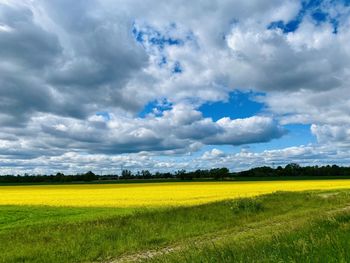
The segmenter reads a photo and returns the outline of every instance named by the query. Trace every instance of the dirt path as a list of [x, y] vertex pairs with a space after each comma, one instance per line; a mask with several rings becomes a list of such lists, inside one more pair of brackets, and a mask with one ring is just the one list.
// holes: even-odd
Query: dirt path
[[[263, 227], [247, 225], [244, 229], [232, 229], [200, 236], [198, 237], [185, 240], [180, 244], [176, 243], [170, 245], [155, 249], [143, 251], [136, 253], [122, 256], [116, 259], [108, 262], [111, 263], [119, 263], [138, 262], [142, 262], [145, 260], [187, 249], [189, 247], [199, 247], [204, 245], [218, 242], [225, 239], [230, 238], [239, 239], [243, 237], [248, 237], [255, 233], [266, 230], [270, 228], [276, 228], [282, 226], [282, 224], [277, 222], [273, 223], [269, 222], [268, 226]], [[276, 229], [273, 231], [277, 232]]]

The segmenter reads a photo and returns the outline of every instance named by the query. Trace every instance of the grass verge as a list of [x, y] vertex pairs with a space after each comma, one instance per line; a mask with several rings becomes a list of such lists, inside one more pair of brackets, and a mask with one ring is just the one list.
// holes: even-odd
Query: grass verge
[[292, 226], [290, 228], [282, 230], [280, 227], [255, 229], [255, 231], [248, 231], [241, 235], [234, 237], [231, 235], [219, 240], [215, 240], [204, 244], [195, 244], [173, 253], [164, 253], [155, 257], [150, 258], [143, 260], [149, 262], [189, 262], [193, 263], [228, 262], [350, 262], [350, 253], [349, 249], [350, 243], [350, 211], [343, 211], [336, 214], [328, 215], [324, 218], [309, 222], [305, 222], [296, 228]]
[[[313, 228], [313, 221], [322, 226], [320, 218], [330, 217], [334, 211], [347, 212], [340, 210], [350, 204], [350, 190], [322, 192], [297, 192], [291, 193], [283, 192], [246, 199], [230, 200], [191, 207], [184, 207], [155, 210], [140, 210], [124, 212], [114, 208], [58, 208], [13, 206], [0, 208], [0, 262], [84, 262], [99, 261], [110, 262], [144, 260], [164, 262], [201, 262], [225, 261], [254, 261], [255, 258], [240, 257], [237, 251], [242, 251], [240, 255], [246, 255], [249, 248], [257, 254], [256, 259], [264, 259], [264, 255], [272, 254], [266, 249], [280, 240], [287, 243], [283, 238], [293, 239], [292, 235], [307, 235]], [[316, 231], [319, 234], [331, 232], [332, 226]], [[149, 251], [161, 251], [158, 255]], [[294, 253], [291, 245], [289, 253]], [[266, 256], [266, 262], [272, 259]], [[167, 250], [172, 253], [162, 253]], [[344, 243], [339, 243], [340, 248]], [[12, 210], [12, 216], [8, 215]], [[348, 236], [346, 231], [344, 238]], [[185, 248], [191, 246], [190, 250]]]

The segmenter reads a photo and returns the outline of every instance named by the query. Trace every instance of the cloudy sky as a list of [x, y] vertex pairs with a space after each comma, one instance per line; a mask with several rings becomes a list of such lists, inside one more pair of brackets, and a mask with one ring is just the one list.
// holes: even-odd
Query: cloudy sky
[[219, 167], [225, 166], [234, 171], [262, 165], [283, 165], [292, 162], [308, 165], [336, 164], [350, 165], [350, 0], [303, 1], [285, 0], [204, 0], [200, 1], [100, 0], [0, 0], [0, 173], [28, 173], [81, 172], [92, 170], [98, 173], [118, 173], [121, 168], [167, 171]]

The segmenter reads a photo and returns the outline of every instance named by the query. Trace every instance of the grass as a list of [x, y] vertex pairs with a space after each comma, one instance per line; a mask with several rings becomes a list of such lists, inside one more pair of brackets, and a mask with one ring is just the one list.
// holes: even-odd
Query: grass
[[350, 213], [346, 211], [342, 213], [306, 223], [297, 229], [288, 230], [282, 231], [274, 229], [269, 233], [265, 231], [251, 236], [245, 234], [245, 240], [232, 237], [222, 241], [201, 246], [193, 246], [189, 249], [147, 260], [149, 262], [191, 262], [195, 263], [226, 262], [350, 262], [350, 253], [349, 249], [350, 243]]
[[[251, 198], [228, 200], [188, 207], [174, 207], [170, 208], [125, 210], [114, 208], [99, 208], [20, 206], [0, 206], [0, 262], [88, 262], [139, 259], [161, 262], [211, 262], [254, 261], [279, 262], [286, 257], [294, 255], [303, 242], [310, 248], [321, 249], [328, 247], [329, 256], [348, 247], [349, 236], [348, 223], [350, 217], [343, 208], [350, 202], [350, 190], [337, 190], [333, 191], [293, 192], [295, 193], [282, 192]], [[319, 237], [323, 240], [324, 235], [329, 235], [330, 242], [321, 246], [314, 239]], [[346, 254], [340, 254], [340, 261], [348, 259]], [[163, 251], [173, 251], [167, 255]], [[315, 231], [317, 235], [312, 239]]]
[[133, 213], [136, 209], [128, 208], [109, 208], [97, 207], [93, 208], [61, 207], [39, 206], [22, 206], [7, 205], [3, 206], [0, 206], [0, 232], [7, 229], [20, 228], [35, 225], [39, 225], [39, 226], [51, 224], [53, 225], [65, 223], [79, 222], [88, 221], [117, 216], [129, 215]]

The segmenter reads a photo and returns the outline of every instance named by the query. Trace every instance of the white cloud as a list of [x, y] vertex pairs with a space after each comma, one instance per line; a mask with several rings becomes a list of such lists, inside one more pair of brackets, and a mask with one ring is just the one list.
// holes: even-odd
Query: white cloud
[[220, 157], [224, 157], [225, 155], [226, 154], [222, 151], [218, 149], [215, 148], [209, 151], [204, 152], [201, 158], [205, 160], [211, 161], [216, 159]]
[[[42, 162], [51, 156], [64, 156], [68, 152], [80, 156], [83, 152], [98, 155], [101, 159], [121, 153], [160, 152], [171, 155], [196, 151], [203, 145], [236, 145], [263, 142], [282, 136], [284, 132], [280, 125], [294, 123], [313, 124], [312, 131], [320, 144], [312, 150], [322, 153], [322, 146], [333, 142], [343, 149], [349, 145], [350, 105], [350, 49], [349, 44], [350, 7], [329, 1], [321, 2], [319, 9], [329, 14], [326, 21], [314, 21], [311, 10], [306, 10], [297, 29], [289, 33], [277, 28], [267, 28], [274, 22], [287, 23], [296, 18], [302, 6], [300, 1], [257, 0], [247, 1], [190, 1], [178, 0], [169, 2], [143, 1], [80, 0], [72, 2], [67, 0], [0, 1], [0, 122], [2, 129], [0, 136], [0, 154], [27, 163], [27, 158], [40, 158]], [[264, 114], [244, 119], [223, 118], [217, 121], [204, 117], [197, 109], [202, 103], [227, 100], [230, 92], [237, 89], [258, 91], [267, 94], [256, 99], [265, 104]], [[141, 118], [137, 115], [148, 102], [163, 99], [173, 105], [171, 109]], [[139, 42], [135, 40], [133, 29], [143, 33]], [[95, 112], [108, 112], [110, 116], [108, 120]], [[173, 167], [177, 165], [163, 162], [158, 166]], [[337, 21], [336, 35], [333, 21]], [[180, 70], [174, 75], [176, 64]], [[217, 158], [227, 158], [218, 153]], [[268, 158], [267, 153], [260, 158]]]
[[312, 133], [316, 136], [318, 141], [323, 144], [328, 144], [332, 145], [336, 144], [337, 147], [344, 146], [349, 147], [350, 145], [350, 125], [334, 126], [336, 125], [318, 125], [312, 124], [311, 129]]
[[0, 31], [6, 32], [10, 32], [14, 29], [9, 26], [5, 24], [0, 24]]
[[147, 169], [153, 171], [172, 171], [180, 169], [192, 170], [201, 169], [208, 169], [220, 167], [226, 167], [233, 171], [240, 171], [245, 169], [267, 165], [277, 167], [279, 164], [283, 166], [289, 163], [298, 163], [302, 165], [325, 165], [330, 164], [347, 165], [350, 160], [350, 153], [348, 149], [337, 149], [330, 146], [304, 145], [275, 150], [268, 150], [260, 152], [252, 152], [245, 149], [237, 153], [226, 153], [218, 149], [213, 149], [203, 153], [200, 157], [188, 156], [170, 156], [165, 158], [143, 152], [135, 154], [126, 154], [114, 156], [103, 154], [82, 154], [75, 152], [67, 152], [61, 155], [48, 157], [38, 157], [30, 159], [25, 159], [17, 160], [0, 158], [1, 170], [1, 174], [10, 173], [55, 173], [58, 171], [62, 171], [66, 173], [76, 173], [91, 170], [99, 174], [120, 174], [121, 169], [129, 169], [134, 171]]
[[150, 115], [145, 118], [136, 118], [111, 114], [109, 119], [100, 118], [93, 116], [87, 120], [77, 120], [72, 118], [41, 114], [32, 118], [28, 126], [28, 131], [32, 131], [41, 142], [31, 141], [33, 135], [21, 140], [32, 147], [34, 155], [36, 147], [51, 148], [63, 152], [67, 149], [74, 149], [81, 152], [112, 154], [128, 153], [145, 151], [169, 153], [197, 151], [200, 146], [206, 144], [227, 144], [238, 145], [257, 142], [264, 142], [284, 135], [284, 130], [269, 117], [258, 116], [244, 119], [232, 120], [228, 118], [221, 119], [215, 122], [210, 118], [204, 118], [200, 112], [189, 105], [179, 104], [165, 111], [159, 116]]

